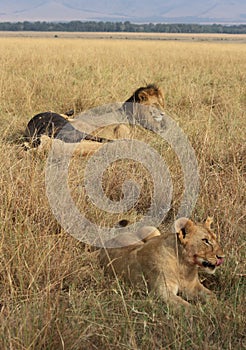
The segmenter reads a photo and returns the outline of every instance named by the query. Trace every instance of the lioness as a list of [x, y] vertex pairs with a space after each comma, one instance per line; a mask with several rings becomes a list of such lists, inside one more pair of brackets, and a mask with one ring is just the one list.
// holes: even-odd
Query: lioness
[[[146, 128], [153, 130], [160, 121], [158, 118], [160, 118], [159, 114], [153, 118], [151, 112], [145, 107], [145, 110], [141, 110], [141, 106], [151, 106], [159, 110], [163, 110], [164, 106], [164, 99], [162, 90], [155, 85], [147, 85], [136, 90], [133, 94], [121, 107], [117, 112], [118, 113], [126, 115], [126, 122], [130, 124], [130, 125], [111, 123], [113, 124], [98, 128], [90, 134], [87, 130], [90, 130], [90, 121], [93, 125], [93, 120], [89, 120], [84, 122], [78, 118], [72, 119], [66, 116], [52, 112], [45, 112], [35, 115], [28, 123], [24, 134], [26, 141], [25, 146], [28, 141], [31, 147], [36, 147], [40, 145], [42, 136], [45, 135], [51, 137], [57, 138], [67, 143], [77, 143], [83, 140], [87, 140], [94, 141], [99, 143], [106, 142], [116, 139], [123, 138], [129, 138], [134, 127], [134, 118], [139, 121], [139, 124]], [[145, 113], [147, 109], [149, 113]], [[90, 147], [90, 143], [88, 143], [88, 147]], [[102, 146], [98, 145], [98, 149]]]
[[[105, 267], [106, 272], [112, 275], [116, 274], [131, 282], [134, 286], [145, 281], [150, 291], [154, 291], [159, 296], [167, 303], [187, 306], [191, 305], [185, 300], [190, 300], [198, 298], [204, 300], [208, 297], [213, 296], [213, 292], [203, 286], [200, 282], [198, 276], [198, 271], [203, 270], [210, 274], [214, 273], [218, 266], [222, 264], [224, 258], [224, 254], [217, 241], [216, 236], [211, 230], [210, 226], [212, 221], [209, 217], [204, 224], [197, 224], [186, 218], [180, 218], [175, 223], [175, 228], [177, 240], [174, 234], [163, 236], [155, 227], [147, 227], [143, 229], [135, 235], [131, 234], [118, 236], [109, 242], [106, 242], [105, 246], [117, 246], [121, 248], [101, 248], [99, 258], [101, 265]], [[126, 241], [130, 243], [126, 247]]]

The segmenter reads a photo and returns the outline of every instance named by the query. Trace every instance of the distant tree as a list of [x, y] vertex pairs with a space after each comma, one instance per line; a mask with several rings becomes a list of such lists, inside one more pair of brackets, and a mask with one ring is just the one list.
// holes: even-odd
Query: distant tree
[[221, 33], [242, 34], [246, 34], [246, 25], [242, 24], [236, 25], [228, 25], [214, 24], [210, 25], [188, 24], [177, 23], [173, 24], [158, 23], [154, 24], [153, 23], [139, 24], [132, 23], [128, 21], [123, 22], [83, 21], [79, 21], [61, 22], [57, 23], [53, 22], [31, 22], [25, 21], [23, 22], [0, 22], [0, 31], [58, 31], [79, 32], [83, 32], [87, 31], [92, 32], [144, 32], [167, 33]]

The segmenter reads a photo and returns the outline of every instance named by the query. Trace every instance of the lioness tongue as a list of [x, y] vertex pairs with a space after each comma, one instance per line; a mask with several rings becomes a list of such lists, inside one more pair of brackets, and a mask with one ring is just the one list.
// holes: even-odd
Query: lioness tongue
[[221, 258], [217, 260], [216, 266], [218, 266], [222, 264], [224, 259], [222, 258]]

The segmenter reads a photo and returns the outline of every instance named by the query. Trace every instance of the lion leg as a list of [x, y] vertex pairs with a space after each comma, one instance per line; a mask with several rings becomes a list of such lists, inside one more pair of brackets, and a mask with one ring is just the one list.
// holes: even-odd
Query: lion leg
[[121, 124], [117, 125], [114, 129], [114, 134], [116, 139], [129, 139], [131, 135], [131, 133], [130, 129], [127, 125]]
[[37, 147], [33, 147], [31, 142], [24, 142], [23, 146], [25, 147], [25, 150], [34, 154], [44, 154], [50, 150], [52, 145], [52, 138], [46, 135], [41, 135], [40, 139], [40, 143]]
[[166, 302], [171, 305], [175, 307], [179, 306], [183, 306], [182, 305], [186, 308], [190, 308], [191, 306], [192, 305], [181, 297], [177, 295], [173, 294], [170, 294], [168, 300]]
[[188, 298], [192, 300], [193, 299], [197, 299], [204, 303], [208, 301], [208, 300], [212, 300], [216, 301], [217, 299], [216, 295], [211, 291], [205, 287], [198, 281], [198, 282], [195, 286], [187, 295]]
[[186, 308], [191, 306], [192, 305], [181, 297], [177, 295], [178, 291], [178, 286], [174, 281], [167, 284], [167, 282], [165, 278], [161, 276], [156, 280], [154, 290], [158, 296], [159, 296], [163, 299], [165, 303], [171, 306], [177, 307], [182, 305], [186, 307]]
[[104, 144], [98, 142], [92, 141], [91, 141], [84, 140], [79, 143], [74, 152], [74, 155], [77, 156], [84, 156], [89, 155], [94, 153], [101, 148]]
[[97, 137], [100, 137], [112, 140], [123, 139], [127, 139], [131, 138], [131, 133], [132, 127], [124, 124], [118, 124], [116, 125], [114, 124], [99, 128], [95, 131], [94, 130], [91, 134]]

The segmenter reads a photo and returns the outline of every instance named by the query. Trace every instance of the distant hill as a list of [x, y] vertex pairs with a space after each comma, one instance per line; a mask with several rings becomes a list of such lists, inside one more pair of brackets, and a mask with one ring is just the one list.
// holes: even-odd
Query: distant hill
[[114, 21], [129, 21], [137, 23], [161, 22], [172, 23], [216, 23], [231, 24], [246, 23], [246, 0], [151, 0], [153, 1], [145, 0], [79, 0], [13, 0], [0, 2], [0, 22], [8, 21], [12, 22], [21, 21], [69, 21], [73, 20]]

